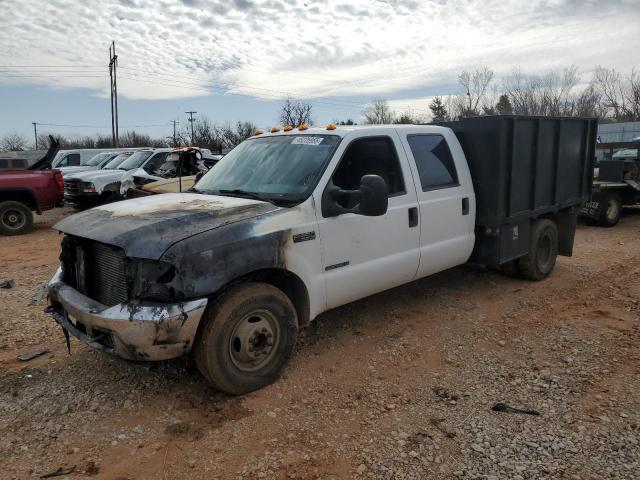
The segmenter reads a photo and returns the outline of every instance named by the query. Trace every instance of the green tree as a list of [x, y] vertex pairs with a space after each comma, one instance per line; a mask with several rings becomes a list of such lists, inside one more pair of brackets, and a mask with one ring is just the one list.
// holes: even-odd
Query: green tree
[[449, 119], [449, 114], [441, 96], [436, 96], [429, 105], [432, 115], [434, 122], [440, 122], [445, 121]]
[[511, 115], [513, 112], [513, 108], [510, 100], [508, 94], [501, 94], [498, 101], [496, 104], [495, 109], [499, 115]]

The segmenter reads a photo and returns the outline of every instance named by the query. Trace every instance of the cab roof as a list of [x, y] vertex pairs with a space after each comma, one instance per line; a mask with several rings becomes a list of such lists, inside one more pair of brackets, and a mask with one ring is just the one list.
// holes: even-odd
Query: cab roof
[[297, 128], [285, 131], [281, 128], [275, 132], [266, 131], [262, 133], [254, 135], [249, 138], [255, 138], [291, 135], [297, 136], [302, 135], [335, 135], [343, 137], [353, 132], [373, 132], [384, 129], [394, 129], [400, 132], [404, 130], [411, 130], [415, 132], [417, 128], [427, 133], [441, 133], [449, 128], [436, 125], [406, 124], [385, 124], [383, 125], [336, 125], [334, 129], [328, 129], [325, 127], [311, 127], [301, 130]]

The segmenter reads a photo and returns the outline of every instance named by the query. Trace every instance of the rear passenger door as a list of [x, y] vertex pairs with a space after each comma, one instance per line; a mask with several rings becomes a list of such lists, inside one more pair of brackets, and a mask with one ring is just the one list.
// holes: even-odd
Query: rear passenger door
[[[420, 260], [417, 277], [423, 277], [466, 262], [470, 255], [474, 245], [475, 201], [470, 175], [458, 142], [447, 142], [447, 132], [437, 133], [425, 133], [424, 128], [402, 129], [399, 133], [412, 170], [417, 189], [420, 225]], [[452, 148], [456, 148], [456, 153], [452, 155]]]

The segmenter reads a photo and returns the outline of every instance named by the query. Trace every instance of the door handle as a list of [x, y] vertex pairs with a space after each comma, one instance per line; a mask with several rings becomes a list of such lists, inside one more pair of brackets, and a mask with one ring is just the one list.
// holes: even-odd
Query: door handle
[[412, 228], [417, 226], [418, 224], [418, 211], [417, 207], [410, 207], [408, 211], [409, 227]]
[[468, 215], [469, 213], [469, 199], [468, 197], [464, 197], [463, 199], [462, 197], [462, 215]]

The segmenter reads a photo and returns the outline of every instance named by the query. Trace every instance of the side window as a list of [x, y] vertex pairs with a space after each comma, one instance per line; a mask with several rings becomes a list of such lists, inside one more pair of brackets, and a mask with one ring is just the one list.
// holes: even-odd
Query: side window
[[146, 172], [150, 174], [155, 173], [158, 168], [165, 163], [167, 156], [169, 152], [163, 152], [157, 154], [150, 159], [143, 167]]
[[[332, 177], [333, 183], [340, 188], [347, 190], [359, 189], [361, 177], [368, 174], [378, 175], [384, 179], [389, 189], [389, 196], [405, 193], [405, 188], [401, 169], [395, 147], [390, 137], [369, 137], [355, 140], [349, 145]], [[342, 205], [347, 209], [352, 205]]]
[[9, 160], [7, 159], [0, 159], [0, 169], [8, 169], [9, 167]]
[[407, 138], [412, 153], [416, 163], [423, 191], [432, 189], [449, 187], [458, 185], [458, 179], [453, 158], [446, 141], [441, 135], [409, 135]]
[[74, 166], [79, 166], [80, 164], [80, 154], [78, 153], [74, 153], [67, 155], [66, 159], [67, 161], [67, 165]]

